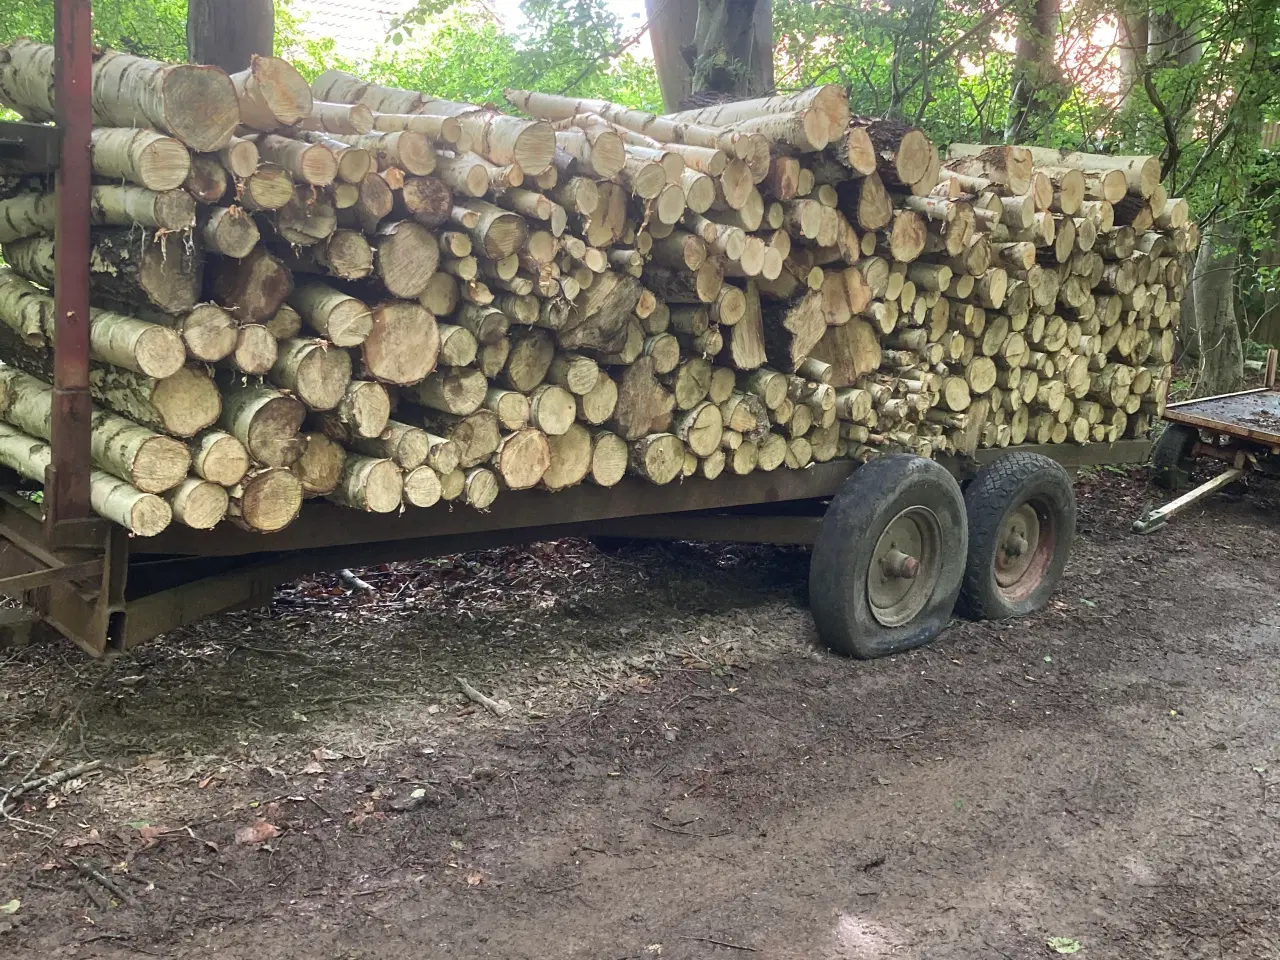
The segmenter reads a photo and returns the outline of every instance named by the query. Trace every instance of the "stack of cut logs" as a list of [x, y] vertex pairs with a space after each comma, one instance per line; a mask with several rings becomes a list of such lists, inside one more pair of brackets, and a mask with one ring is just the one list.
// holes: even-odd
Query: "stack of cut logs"
[[[905, 450], [927, 456], [1009, 444], [1107, 441], [1144, 435], [1165, 399], [1186, 254], [1199, 242], [1184, 201], [1166, 198], [1155, 159], [953, 144], [944, 158], [916, 127], [851, 117], [843, 90], [833, 86], [657, 117], [604, 102], [508, 90], [519, 117], [326, 72], [309, 85], [285, 60], [260, 58], [241, 74], [104, 52], [93, 67], [92, 297], [93, 503], [98, 512], [145, 536], [174, 521], [204, 530], [224, 519], [264, 533], [286, 527], [309, 496], [376, 513], [455, 500], [483, 510], [504, 490], [617, 484], [628, 472], [660, 484]], [[55, 206], [51, 182], [38, 176], [0, 177], [0, 464], [40, 482], [50, 458]], [[52, 120], [52, 48], [21, 39], [0, 50], [0, 102], [34, 121]]]

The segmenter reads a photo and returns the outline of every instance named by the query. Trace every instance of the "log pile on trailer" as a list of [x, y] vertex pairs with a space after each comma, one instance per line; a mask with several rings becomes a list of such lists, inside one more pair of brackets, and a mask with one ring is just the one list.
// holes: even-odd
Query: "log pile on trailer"
[[[332, 70], [308, 85], [286, 61], [263, 57], [234, 77], [213, 67], [162, 64], [110, 51], [94, 67], [91, 328], [95, 510], [143, 536], [174, 522], [209, 529], [223, 520], [268, 533], [292, 523], [306, 498], [323, 497], [357, 511], [390, 512], [453, 500], [483, 510], [506, 490], [616, 484], [628, 473], [662, 484], [906, 450], [926, 456], [1022, 443], [1100, 442], [1145, 435], [1167, 391], [1186, 255], [1199, 241], [1185, 201], [1166, 197], [1155, 158], [1098, 156], [1018, 147], [953, 144], [943, 155], [917, 127], [853, 117], [838, 86], [657, 116], [600, 101], [508, 90], [513, 113], [374, 85]], [[49, 454], [54, 276], [52, 182], [28, 176], [0, 194], [0, 464], [41, 482]], [[0, 49], [0, 102], [33, 120], [49, 120], [51, 49], [22, 39]]]

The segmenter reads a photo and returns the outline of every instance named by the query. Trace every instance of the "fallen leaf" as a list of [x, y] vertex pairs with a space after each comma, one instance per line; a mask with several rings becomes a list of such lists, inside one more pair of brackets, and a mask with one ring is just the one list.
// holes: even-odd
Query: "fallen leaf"
[[62, 843], [63, 848], [74, 848], [92, 845], [99, 845], [101, 842], [99, 831], [95, 828], [90, 830], [89, 834], [85, 837], [75, 838], [70, 838]]
[[345, 755], [341, 753], [325, 748], [317, 748], [312, 751], [313, 758], [318, 761], [334, 761], [344, 759]]
[[1046, 942], [1049, 949], [1054, 952], [1066, 955], [1079, 953], [1082, 948], [1081, 943], [1075, 939], [1062, 937], [1051, 937]]
[[467, 874], [466, 880], [467, 886], [479, 886], [484, 882], [485, 878], [484, 874], [479, 871], [473, 871]]
[[0, 914], [7, 915], [12, 915], [17, 913], [21, 906], [21, 901], [16, 898], [0, 905]]
[[159, 840], [161, 836], [168, 832], [165, 828], [149, 825], [145, 825], [139, 828], [139, 834], [146, 844], [148, 846], [154, 845]]
[[258, 821], [253, 824], [241, 828], [235, 832], [235, 839], [237, 843], [249, 845], [263, 843], [280, 835], [281, 831], [278, 827], [265, 821]]
[[317, 760], [312, 760], [305, 765], [300, 772], [304, 774], [315, 775], [325, 774], [326, 769], [322, 763]]

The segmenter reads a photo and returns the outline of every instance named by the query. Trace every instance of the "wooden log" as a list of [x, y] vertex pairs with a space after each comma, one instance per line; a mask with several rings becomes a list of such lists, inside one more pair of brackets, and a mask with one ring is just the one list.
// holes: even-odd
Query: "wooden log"
[[245, 208], [256, 212], [278, 210], [290, 202], [294, 195], [294, 188], [291, 176], [288, 172], [273, 164], [261, 164], [253, 174], [238, 185], [238, 199]]
[[[94, 233], [90, 264], [90, 289], [98, 295], [127, 303], [154, 307], [168, 313], [181, 313], [191, 310], [199, 300], [203, 263], [198, 246], [188, 247], [181, 236], [173, 234], [143, 236], [142, 232], [119, 228], [108, 228]], [[50, 289], [54, 286], [54, 241], [45, 237], [34, 237], [3, 245], [4, 260], [15, 273]]]
[[229, 505], [229, 495], [224, 487], [196, 478], [187, 478], [176, 488], [168, 492], [165, 498], [171, 507], [173, 521], [195, 529], [205, 530], [212, 529], [226, 516]]
[[300, 511], [304, 496], [303, 486], [300, 480], [287, 469], [264, 469], [254, 467], [241, 482], [229, 491], [230, 501], [227, 514], [234, 524], [248, 530], [263, 533], [277, 532], [292, 523]]
[[361, 301], [323, 283], [309, 282], [297, 286], [288, 301], [308, 326], [337, 347], [353, 347], [364, 343], [372, 331], [373, 316], [369, 306]]
[[243, 445], [236, 438], [221, 430], [212, 429], [204, 431], [187, 442], [192, 472], [201, 479], [230, 488], [240, 483], [250, 467], [249, 456]]
[[221, 427], [242, 443], [254, 461], [269, 467], [288, 467], [305, 452], [305, 441], [298, 435], [306, 413], [306, 407], [298, 400], [265, 386], [227, 382], [222, 389], [224, 403], [220, 423]]
[[299, 129], [334, 134], [357, 135], [371, 132], [374, 128], [374, 120], [373, 113], [368, 106], [361, 104], [332, 103], [313, 99], [311, 113], [297, 124]]
[[337, 487], [348, 454], [343, 447], [322, 433], [309, 433], [301, 435], [306, 446], [303, 455], [289, 467], [290, 472], [301, 482], [305, 497], [327, 496]]
[[[148, 376], [162, 378], [175, 374], [185, 363], [185, 346], [177, 334], [167, 327], [110, 311], [91, 308], [89, 330], [90, 354], [93, 359], [118, 366]], [[6, 268], [0, 266], [0, 320], [29, 346], [51, 351], [54, 340], [54, 299], [35, 286]]]
[[1012, 195], [1028, 194], [1032, 186], [1033, 156], [1030, 150], [1023, 147], [998, 145], [994, 146], [954, 143], [948, 147], [945, 166], [950, 170], [1004, 184]]
[[282, 262], [264, 249], [259, 247], [243, 260], [224, 260], [214, 278], [213, 285], [215, 299], [243, 323], [262, 323], [273, 317], [293, 289], [292, 274]]
[[347, 351], [334, 347], [322, 340], [307, 338], [296, 338], [280, 342], [278, 358], [270, 370], [269, 380], [298, 398], [312, 411], [325, 411], [335, 408], [343, 398], [351, 378], [351, 358]]
[[227, 369], [253, 376], [266, 376], [278, 358], [279, 352], [278, 342], [265, 326], [258, 324], [244, 324], [236, 327], [236, 342], [231, 354], [219, 365]]
[[334, 138], [350, 146], [368, 151], [375, 159], [379, 169], [397, 168], [408, 174], [416, 176], [427, 176], [435, 171], [437, 160], [435, 152], [427, 138], [421, 134], [406, 130], [394, 132], [378, 132], [353, 136], [333, 134]]
[[130, 182], [157, 192], [174, 190], [182, 186], [189, 174], [191, 163], [190, 153], [182, 142], [149, 129], [96, 127], [92, 130], [91, 161], [95, 174], [109, 180]]
[[[92, 461], [99, 469], [128, 482], [144, 493], [159, 493], [177, 486], [186, 477], [191, 461], [185, 445], [179, 441], [160, 435], [125, 418], [103, 410], [94, 410], [90, 424]], [[54, 394], [53, 387], [15, 368], [0, 366], [0, 417], [30, 436], [43, 440], [51, 439]]]
[[281, 238], [293, 245], [308, 246], [329, 238], [337, 229], [337, 218], [335, 209], [325, 196], [313, 187], [305, 184], [295, 186], [293, 198], [273, 214], [270, 223]]
[[422, 465], [404, 473], [403, 480], [403, 498], [408, 505], [424, 508], [431, 507], [441, 499], [443, 492], [443, 487], [440, 476], [434, 469], [426, 465]]
[[[166, 64], [107, 49], [96, 58], [92, 67], [91, 90], [94, 123], [109, 127], [147, 126], [167, 132], [196, 151], [215, 151], [228, 144], [239, 120], [239, 108], [235, 86], [223, 71], [215, 67], [190, 64]], [[53, 72], [56, 48], [19, 38], [3, 48], [0, 66], [0, 102], [35, 122], [55, 121]]]
[[[195, 225], [196, 202], [186, 191], [172, 190], [161, 193], [136, 186], [103, 185], [91, 187], [89, 210], [90, 223], [97, 225], [137, 226], [167, 231], [182, 231]], [[6, 243], [41, 234], [53, 235], [56, 222], [56, 203], [54, 193], [24, 192], [0, 201], [0, 242]]]
[[931, 143], [920, 129], [895, 120], [865, 120], [855, 117], [850, 126], [863, 127], [870, 141], [876, 158], [879, 175], [888, 183], [899, 189], [907, 189], [925, 177], [929, 170], [932, 154]]
[[[123, 526], [136, 536], [154, 536], [167, 527], [173, 517], [168, 504], [158, 496], [140, 491], [125, 482], [99, 470], [92, 470], [90, 477], [90, 503], [96, 513]], [[52, 463], [52, 450], [48, 444], [29, 436], [6, 424], [0, 424], [0, 463], [28, 479], [43, 482]]]
[[[470, 469], [487, 460], [497, 449], [501, 437], [498, 418], [489, 410], [482, 409], [465, 416], [458, 416], [427, 410], [422, 413], [423, 424], [434, 438], [432, 452], [428, 457], [428, 463], [443, 476], [453, 471], [442, 469], [449, 464], [444, 459], [456, 460], [456, 466], [465, 469]], [[447, 448], [437, 444], [437, 440], [449, 443]]]
[[431, 409], [455, 415], [464, 416], [479, 410], [484, 402], [487, 389], [487, 379], [479, 371], [467, 368], [443, 368], [430, 374], [408, 393], [415, 401]]
[[230, 177], [221, 162], [215, 154], [196, 154], [191, 159], [190, 171], [182, 187], [200, 203], [211, 204], [219, 202], [228, 194], [231, 184]]
[[313, 98], [307, 82], [288, 61], [274, 57], [265, 57], [254, 54], [248, 68], [230, 76], [239, 100], [240, 123], [257, 130], [267, 131], [294, 126], [312, 114]]
[[513, 490], [527, 489], [537, 485], [550, 466], [550, 448], [547, 436], [535, 428], [523, 428], [503, 437], [492, 459], [493, 466], [504, 487]]
[[327, 497], [334, 502], [352, 509], [373, 513], [390, 513], [398, 510], [402, 502], [403, 486], [401, 471], [392, 460], [349, 455], [345, 461], [337, 486]]
[[272, 317], [262, 325], [276, 340], [285, 340], [298, 336], [302, 328], [302, 318], [295, 309], [285, 303]]
[[404, 470], [411, 470], [425, 463], [430, 455], [432, 444], [430, 436], [425, 429], [390, 419], [381, 433], [375, 437], [357, 437], [351, 441], [350, 446], [359, 453], [372, 458], [388, 459]]
[[260, 232], [252, 217], [240, 207], [216, 207], [202, 211], [200, 219], [200, 235], [206, 250], [238, 259], [248, 256], [259, 242]]

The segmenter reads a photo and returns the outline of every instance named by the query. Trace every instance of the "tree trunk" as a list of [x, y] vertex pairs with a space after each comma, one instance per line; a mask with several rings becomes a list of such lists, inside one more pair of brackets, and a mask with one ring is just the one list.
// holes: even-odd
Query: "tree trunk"
[[254, 55], [268, 57], [272, 54], [274, 37], [274, 6], [271, 0], [189, 0], [187, 19], [187, 45], [189, 59], [195, 63], [214, 64], [231, 74], [248, 69]]
[[1016, 41], [1013, 83], [1005, 135], [1006, 142], [1018, 143], [1035, 137], [1052, 114], [1052, 101], [1060, 75], [1056, 65], [1055, 44], [1059, 27], [1060, 0], [1035, 0], [1031, 17], [1020, 20]]
[[692, 94], [706, 91], [733, 96], [758, 96], [773, 90], [773, 70], [772, 3], [768, 0], [646, 0], [646, 13], [650, 23], [655, 62], [665, 105], [669, 112], [678, 109]]
[[1196, 387], [1197, 396], [1210, 396], [1240, 390], [1243, 379], [1243, 357], [1240, 333], [1235, 311], [1234, 282], [1239, 253], [1239, 227], [1233, 218], [1224, 218], [1216, 221], [1206, 230], [1192, 278], [1196, 324], [1195, 337], [1199, 358], [1199, 377]]

